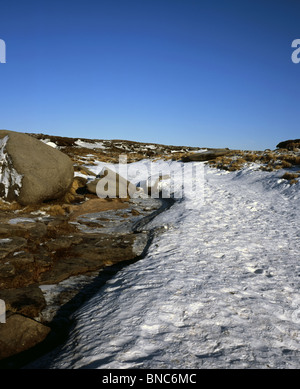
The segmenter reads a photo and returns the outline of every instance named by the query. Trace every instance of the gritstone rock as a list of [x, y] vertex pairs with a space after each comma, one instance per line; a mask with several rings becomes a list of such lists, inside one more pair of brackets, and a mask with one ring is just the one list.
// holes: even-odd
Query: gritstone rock
[[97, 177], [96, 179], [92, 181], [87, 184], [87, 188], [91, 193], [96, 194], [101, 198], [114, 198], [118, 197], [122, 198], [133, 197], [138, 194], [143, 192], [141, 189], [136, 187], [136, 186], [114, 171], [106, 167], [105, 167]]
[[28, 349], [34, 346], [39, 343], [46, 338], [50, 331], [50, 328], [44, 325], [24, 316], [17, 314], [11, 314], [7, 319], [6, 324], [0, 324], [0, 360], [4, 359]]
[[74, 173], [72, 161], [68, 156], [61, 152], [26, 134], [4, 130], [0, 130], [0, 197], [7, 201], [16, 201], [23, 205], [27, 205], [60, 198], [66, 193], [72, 184]]
[[231, 151], [228, 149], [208, 149], [207, 151], [196, 153], [189, 154], [185, 157], [183, 159], [184, 162], [197, 161], [206, 161], [211, 160], [224, 155], [228, 154]]

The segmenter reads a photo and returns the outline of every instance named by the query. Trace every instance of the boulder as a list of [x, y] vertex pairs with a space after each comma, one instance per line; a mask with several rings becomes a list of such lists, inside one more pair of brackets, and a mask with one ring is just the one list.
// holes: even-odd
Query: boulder
[[293, 140], [288, 140], [280, 142], [276, 147], [290, 150], [294, 150], [296, 148], [300, 148], [300, 139], [295, 139]]
[[74, 173], [73, 164], [70, 158], [59, 150], [54, 148], [27, 134], [4, 130], [0, 130], [0, 197], [8, 201], [16, 201], [22, 205], [27, 205], [60, 198], [68, 191], [73, 181]]
[[94, 194], [96, 194], [101, 198], [124, 198], [133, 197], [137, 194], [143, 191], [139, 188], [138, 188], [132, 183], [127, 180], [116, 172], [106, 167], [98, 174], [96, 179], [88, 183], [87, 186], [88, 191]]
[[228, 149], [207, 149], [209, 150], [203, 152], [197, 153], [192, 153], [187, 155], [183, 158], [183, 162], [198, 161], [206, 161], [214, 159], [218, 157], [223, 156], [229, 153], [231, 151]]
[[40, 288], [36, 285], [32, 285], [22, 288], [12, 289], [8, 289], [0, 290], [0, 299], [5, 301], [6, 307], [7, 310], [13, 312], [21, 314], [28, 317], [33, 318], [37, 317], [41, 311], [46, 305], [45, 299], [43, 294]]
[[36, 321], [26, 317], [19, 314], [11, 314], [6, 318], [6, 323], [0, 324], [0, 360], [10, 357], [28, 349], [34, 346], [43, 341], [50, 332], [50, 328]]
[[144, 193], [155, 198], [156, 197], [160, 197], [160, 196], [163, 191], [167, 192], [164, 194], [170, 194], [170, 189], [171, 179], [170, 175], [166, 175], [162, 176], [160, 175], [158, 178], [154, 177], [150, 177], [146, 180], [140, 181], [137, 185], [137, 187], [142, 189]]

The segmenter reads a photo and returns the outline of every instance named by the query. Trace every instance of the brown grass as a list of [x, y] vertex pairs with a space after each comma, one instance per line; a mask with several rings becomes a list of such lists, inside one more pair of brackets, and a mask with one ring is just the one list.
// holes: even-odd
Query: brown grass
[[22, 209], [23, 207], [19, 204], [17, 202], [13, 202], [11, 203], [7, 202], [2, 199], [0, 199], [0, 210], [5, 211], [18, 211]]
[[288, 180], [293, 180], [297, 178], [299, 178], [300, 175], [298, 173], [294, 173], [286, 172], [281, 178]]
[[274, 170], [287, 169], [291, 168], [291, 167], [300, 165], [300, 156], [294, 155], [293, 156], [293, 152], [278, 150], [273, 151], [269, 150], [261, 151], [251, 151], [233, 150], [225, 156], [216, 158], [216, 159], [207, 162], [210, 166], [221, 169], [231, 171], [239, 170], [251, 163], [255, 163], [259, 164], [261, 170], [270, 172]]

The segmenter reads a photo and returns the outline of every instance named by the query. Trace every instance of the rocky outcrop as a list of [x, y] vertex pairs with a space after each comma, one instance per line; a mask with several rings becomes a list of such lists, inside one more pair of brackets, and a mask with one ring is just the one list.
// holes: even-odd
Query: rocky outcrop
[[275, 147], [285, 149], [289, 150], [300, 149], [300, 139], [296, 139], [294, 140], [289, 140], [281, 142]]
[[209, 150], [203, 152], [197, 153], [199, 152], [189, 154], [185, 156], [182, 160], [184, 161], [182, 162], [201, 161], [209, 161], [221, 156], [227, 155], [230, 151], [229, 149], [207, 149]]
[[4, 130], [0, 130], [0, 197], [8, 201], [16, 201], [23, 205], [27, 205], [60, 198], [66, 193], [72, 184], [74, 175], [73, 164], [70, 158], [60, 151], [26, 134]]
[[18, 288], [12, 289], [6, 289], [0, 290], [0, 299], [5, 301], [6, 309], [8, 312], [12, 312], [20, 314], [32, 318], [38, 317], [40, 311], [46, 307], [45, 299], [41, 290], [36, 284], [25, 287]]
[[[50, 336], [54, 336], [50, 322], [58, 309], [81, 290], [76, 282], [73, 289], [69, 288], [67, 292], [60, 292], [55, 307], [50, 309], [51, 317], [49, 315], [49, 303], [43, 292], [43, 287], [57, 285], [60, 291], [60, 283], [73, 277], [94, 274], [105, 268], [134, 260], [142, 255], [149, 241], [148, 233], [138, 227], [143, 220], [159, 211], [163, 200], [156, 199], [102, 199], [95, 196], [80, 204], [69, 205], [69, 214], [52, 216], [43, 214], [0, 212], [0, 300], [6, 303], [6, 323], [0, 323], [0, 367], [10, 366], [12, 358], [19, 358], [19, 353], [39, 345]], [[19, 361], [23, 363], [23, 356]]]

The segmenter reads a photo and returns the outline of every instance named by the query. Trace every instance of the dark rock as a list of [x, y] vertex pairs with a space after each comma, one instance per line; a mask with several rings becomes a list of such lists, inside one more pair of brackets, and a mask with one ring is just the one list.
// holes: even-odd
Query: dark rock
[[[0, 272], [1, 276], [0, 278], [5, 279], [9, 278], [15, 275], [15, 269], [14, 265], [8, 262], [0, 262]], [[0, 285], [1, 287], [1, 283], [0, 281]]]
[[57, 250], [53, 258], [53, 264], [49, 270], [44, 272], [41, 276], [40, 283], [43, 284], [56, 284], [72, 276], [83, 274], [103, 268], [119, 262], [132, 259], [136, 257], [136, 252], [134, 252], [132, 248], [137, 235], [135, 234], [131, 234], [120, 236], [114, 236], [102, 234], [102, 236], [97, 235], [85, 236], [83, 234], [81, 243], [68, 248], [67, 250]]
[[186, 155], [182, 160], [184, 161], [182, 162], [199, 161], [207, 161], [212, 160], [218, 157], [223, 156], [229, 153], [231, 151], [228, 149], [207, 149], [209, 150], [199, 153], [194, 153]]
[[49, 333], [50, 332], [50, 328], [40, 323], [22, 315], [13, 313], [9, 315], [8, 314], [6, 319], [6, 323], [0, 323], [0, 360], [7, 358], [22, 352], [31, 348], [44, 340]]
[[296, 139], [294, 140], [289, 140], [281, 142], [275, 147], [285, 149], [291, 150], [294, 150], [296, 148], [300, 148], [300, 139]]
[[13, 238], [8, 238], [0, 239], [0, 260], [2, 260], [7, 257], [10, 253], [21, 250], [27, 243], [26, 239], [25, 239], [21, 237], [11, 237]]
[[0, 299], [4, 300], [6, 305], [6, 310], [14, 312], [33, 318], [37, 317], [40, 312], [46, 305], [46, 303], [42, 292], [40, 288], [36, 285], [23, 288], [13, 289], [6, 289], [0, 291]]

